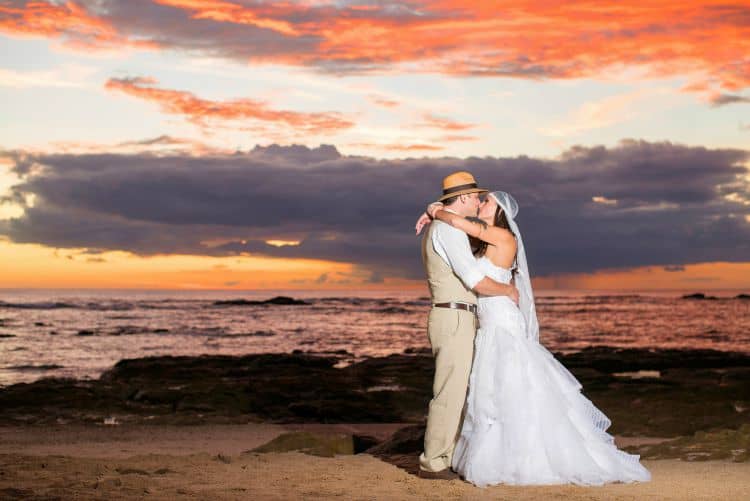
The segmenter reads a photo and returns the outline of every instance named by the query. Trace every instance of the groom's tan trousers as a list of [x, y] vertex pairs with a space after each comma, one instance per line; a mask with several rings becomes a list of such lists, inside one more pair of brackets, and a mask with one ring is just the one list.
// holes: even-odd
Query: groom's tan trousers
[[476, 330], [476, 316], [469, 311], [435, 307], [430, 311], [428, 319], [428, 335], [435, 360], [435, 373], [433, 385], [433, 398], [430, 402], [424, 446], [424, 451], [420, 456], [420, 467], [425, 470], [435, 472], [450, 468], [454, 446], [461, 429], [463, 407], [465, 402], [469, 376], [472, 364], [474, 339]]
[[[476, 322], [476, 316], [469, 311], [449, 308], [433, 307], [428, 315], [428, 335], [435, 361], [435, 373], [433, 385], [433, 397], [430, 403], [425, 436], [424, 451], [420, 456], [420, 467], [426, 471], [438, 472], [450, 467], [454, 446], [461, 429], [462, 417], [472, 362]], [[432, 303], [459, 302], [475, 304], [477, 300], [475, 294], [465, 286], [447, 263], [435, 250], [432, 240], [433, 230], [442, 223], [436, 221], [430, 226], [423, 239], [422, 252]]]

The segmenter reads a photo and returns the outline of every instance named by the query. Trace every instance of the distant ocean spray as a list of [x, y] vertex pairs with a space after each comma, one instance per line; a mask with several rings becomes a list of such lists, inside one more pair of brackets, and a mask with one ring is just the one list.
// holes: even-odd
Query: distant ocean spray
[[[0, 292], [0, 385], [31, 381], [44, 377], [96, 378], [120, 359], [164, 355], [232, 354], [291, 352], [295, 350], [337, 354], [343, 363], [369, 356], [380, 356], [429, 347], [425, 328], [430, 299], [415, 291], [341, 292], [239, 291], [7, 290]], [[604, 294], [569, 291], [537, 295], [542, 342], [552, 351], [574, 351], [593, 345], [662, 349], [675, 348], [710, 349], [750, 353], [750, 300], [737, 292], [723, 294], [718, 298], [683, 298], [683, 293]], [[263, 302], [276, 296], [290, 297], [295, 300]]]

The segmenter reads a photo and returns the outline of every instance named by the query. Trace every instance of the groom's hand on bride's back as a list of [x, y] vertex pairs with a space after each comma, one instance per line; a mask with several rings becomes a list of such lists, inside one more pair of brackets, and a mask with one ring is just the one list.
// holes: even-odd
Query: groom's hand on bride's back
[[518, 291], [514, 285], [501, 283], [486, 276], [476, 284], [473, 289], [476, 293], [488, 296], [507, 296], [518, 305], [519, 297]]
[[514, 284], [509, 284], [510, 290], [509, 296], [516, 305], [520, 304], [519, 303], [519, 293], [517, 289]]

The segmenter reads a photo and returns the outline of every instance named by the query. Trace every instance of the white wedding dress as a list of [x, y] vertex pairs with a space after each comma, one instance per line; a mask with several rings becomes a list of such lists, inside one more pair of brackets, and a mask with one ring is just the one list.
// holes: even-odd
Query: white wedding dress
[[[479, 327], [475, 341], [475, 350], [463, 425], [453, 456], [453, 469], [467, 480], [479, 486], [502, 483], [521, 485], [570, 483], [584, 485], [599, 485], [610, 482], [649, 481], [651, 475], [639, 462], [639, 457], [616, 449], [612, 436], [605, 431], [612, 422], [580, 393], [581, 385], [567, 369], [535, 339], [528, 339], [524, 316], [516, 305], [506, 296], [478, 298]], [[510, 283], [511, 271], [495, 265], [484, 256], [478, 261], [486, 275], [500, 282]]]

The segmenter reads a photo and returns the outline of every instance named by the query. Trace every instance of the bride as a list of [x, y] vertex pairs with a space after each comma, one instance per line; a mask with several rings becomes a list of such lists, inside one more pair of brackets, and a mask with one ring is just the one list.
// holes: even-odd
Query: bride
[[515, 218], [518, 212], [518, 204], [508, 192], [496, 191], [489, 194], [479, 208], [479, 218], [470, 220], [445, 210], [440, 203], [431, 204], [417, 223], [417, 232], [433, 217], [462, 230], [479, 242], [475, 254], [480, 266], [487, 276], [503, 283], [514, 281], [519, 292], [519, 306], [506, 296], [479, 297], [478, 306], [479, 327], [475, 340], [475, 349], [463, 424], [453, 455], [452, 468], [465, 479], [479, 486], [503, 483], [520, 485], [573, 483], [583, 485], [599, 485], [609, 482], [649, 481], [651, 475], [639, 462], [639, 456], [619, 451], [606, 430], [612, 422], [580, 393], [581, 385], [567, 369], [538, 341], [539, 329], [523, 243]]

